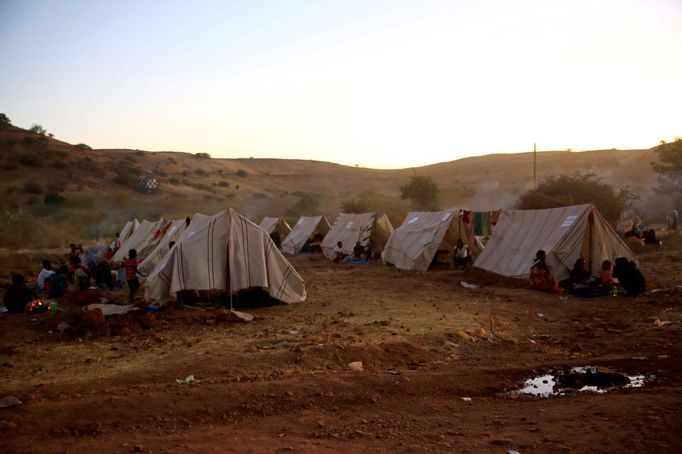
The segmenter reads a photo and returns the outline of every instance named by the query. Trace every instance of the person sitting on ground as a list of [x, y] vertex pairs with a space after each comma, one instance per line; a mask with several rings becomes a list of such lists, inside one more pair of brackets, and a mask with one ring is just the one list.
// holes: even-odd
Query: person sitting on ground
[[599, 273], [599, 277], [602, 284], [607, 286], [614, 284], [613, 274], [613, 268], [612, 263], [608, 260], [604, 260], [600, 269]]
[[69, 258], [70, 269], [69, 272], [72, 278], [74, 284], [77, 289], [81, 291], [86, 290], [89, 286], [89, 274], [87, 268], [83, 265], [79, 256], [75, 255]]
[[376, 259], [376, 251], [373, 245], [371, 240], [368, 240], [367, 244], [364, 248], [363, 253], [363, 255], [367, 261], [372, 261]]
[[127, 283], [129, 290], [129, 302], [134, 302], [135, 293], [140, 286], [139, 280], [137, 276], [137, 267], [138, 263], [136, 258], [137, 256], [137, 249], [129, 249], [129, 257], [125, 260], [124, 265], [125, 270], [126, 274]]
[[56, 272], [48, 277], [46, 281], [50, 283], [47, 287], [49, 287], [48, 296], [50, 298], [60, 298], [64, 297], [66, 292], [68, 269], [66, 265], [61, 265]]
[[570, 271], [569, 278], [561, 284], [574, 295], [584, 295], [591, 292], [597, 284], [597, 280], [591, 276], [591, 272], [587, 269], [585, 260], [583, 258], [579, 258], [575, 261], [573, 269]]
[[531, 267], [529, 275], [529, 280], [530, 288], [532, 289], [549, 292], [559, 292], [560, 290], [557, 281], [551, 273], [551, 269], [546, 262], [546, 254], [544, 250], [538, 250], [534, 261]]
[[662, 246], [662, 243], [659, 241], [657, 239], [655, 230], [652, 228], [646, 232], [644, 239], [644, 244], [647, 245], [651, 245]]
[[42, 264], [42, 268], [36, 280], [35, 289], [40, 291], [45, 290], [45, 283], [47, 278], [55, 272], [52, 269], [51, 262], [48, 260], [43, 260]]
[[455, 247], [453, 252], [454, 258], [454, 262], [456, 266], [464, 266], [471, 265], [472, 261], [471, 252], [469, 247], [463, 243], [462, 239], [458, 239]]
[[343, 252], [343, 245], [341, 241], [339, 241], [334, 248], [333, 248], [331, 253], [332, 259], [335, 263], [337, 263], [346, 258], [347, 256], [348, 255]]
[[619, 282], [628, 294], [632, 296], [637, 296], [643, 293], [646, 289], [646, 282], [644, 277], [637, 267], [636, 263], [624, 257], [620, 257], [616, 259], [613, 271], [613, 275]]
[[357, 241], [353, 249], [353, 257], [352, 255], [353, 260], [365, 260], [364, 253], [364, 249], [361, 244], [360, 241]]
[[6, 290], [3, 300], [5, 306], [9, 312], [23, 313], [27, 304], [35, 298], [30, 288], [25, 283], [25, 277], [21, 274], [13, 274], [12, 279], [12, 283]]

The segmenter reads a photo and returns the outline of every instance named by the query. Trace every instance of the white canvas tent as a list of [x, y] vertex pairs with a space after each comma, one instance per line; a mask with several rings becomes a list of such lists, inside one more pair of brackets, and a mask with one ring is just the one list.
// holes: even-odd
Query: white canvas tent
[[345, 254], [352, 255], [355, 244], [359, 241], [363, 247], [371, 240], [374, 247], [379, 253], [383, 250], [389, 238], [393, 232], [393, 228], [386, 215], [379, 216], [375, 211], [370, 213], [354, 214], [339, 214], [331, 228], [324, 238], [321, 245], [322, 250], [325, 256], [332, 259], [332, 251], [338, 241], [342, 242], [342, 249]]
[[129, 249], [135, 249], [139, 252], [153, 238], [154, 234], [159, 228], [163, 226], [166, 221], [167, 220], [161, 219], [159, 221], [153, 222], [147, 220], [143, 220], [135, 231], [127, 240], [123, 242], [121, 247], [114, 255], [111, 260], [113, 263], [120, 263], [124, 261], [128, 255]]
[[132, 234], [133, 234], [140, 224], [138, 220], [134, 219], [135, 220], [128, 221], [124, 226], [119, 233], [118, 238], [122, 245]]
[[259, 226], [265, 230], [271, 237], [278, 247], [283, 239], [287, 237], [292, 230], [288, 223], [282, 218], [271, 217], [264, 217]]
[[294, 226], [290, 234], [282, 241], [281, 250], [286, 253], [293, 255], [301, 251], [309, 240], [313, 240], [318, 237], [322, 240], [329, 230], [330, 226], [327, 220], [322, 216], [308, 217], [302, 216]]
[[155, 269], [158, 264], [169, 251], [169, 243], [178, 241], [187, 226], [185, 219], [180, 219], [173, 221], [167, 221], [161, 229], [156, 231], [153, 239], [140, 251], [138, 251], [138, 272], [143, 278], [150, 274]]
[[427, 271], [438, 251], [444, 252], [450, 258], [457, 239], [462, 239], [464, 243], [469, 246], [473, 253], [478, 253], [480, 249], [475, 240], [471, 224], [467, 225], [462, 218], [462, 210], [452, 209], [447, 211], [435, 212], [410, 212], [399, 227], [391, 235], [382, 254], [382, 259], [384, 263], [392, 264], [401, 269]]
[[229, 209], [212, 216], [197, 214], [176, 244], [148, 277], [146, 284], [146, 298], [153, 306], [163, 305], [179, 291], [188, 290], [221, 290], [232, 293], [251, 288], [262, 288], [273, 298], [286, 303], [303, 302], [306, 297], [304, 281], [279, 251], [265, 231], [233, 210]]
[[586, 204], [559, 208], [536, 210], [503, 210], [485, 249], [476, 260], [473, 266], [505, 276], [524, 279], [528, 277], [530, 268], [538, 250], [544, 250], [553, 275], [560, 280], [567, 278], [576, 260], [580, 257], [586, 260], [588, 268], [593, 275], [598, 275], [598, 271], [604, 259], [613, 261], [618, 257], [626, 257], [631, 260], [635, 259], [633, 253], [592, 204]]

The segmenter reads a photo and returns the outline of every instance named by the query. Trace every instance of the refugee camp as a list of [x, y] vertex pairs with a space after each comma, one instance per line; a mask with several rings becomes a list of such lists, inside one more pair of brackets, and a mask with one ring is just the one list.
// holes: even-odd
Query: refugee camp
[[668, 0], [551, 3], [533, 1], [327, 2], [66, 2], [0, 2], [0, 260], [0, 453], [291, 453], [682, 453], [682, 226], [682, 139], [680, 135], [682, 6]]

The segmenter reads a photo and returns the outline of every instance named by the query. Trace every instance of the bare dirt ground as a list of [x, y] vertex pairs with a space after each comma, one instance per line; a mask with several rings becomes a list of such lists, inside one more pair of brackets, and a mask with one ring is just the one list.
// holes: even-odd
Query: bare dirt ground
[[[165, 310], [153, 314], [112, 317], [101, 332], [58, 333], [55, 323], [70, 316], [0, 314], [0, 397], [13, 394], [25, 404], [0, 411], [0, 452], [477, 452], [682, 452], [682, 287], [682, 235], [664, 237], [665, 248], [643, 250], [639, 262], [651, 288], [667, 289], [637, 297], [567, 298], [535, 292], [472, 270], [435, 270], [424, 273], [400, 271], [388, 266], [332, 264], [320, 256], [299, 256], [291, 260], [306, 280], [309, 297], [304, 304], [250, 309], [257, 319], [249, 324], [222, 323], [219, 310]], [[553, 368], [588, 365], [609, 366], [627, 373], [654, 373], [658, 379], [644, 388], [538, 399], [511, 393], [525, 378]], [[18, 254], [6, 252], [2, 261], [17, 270]], [[200, 382], [193, 385], [175, 383], [191, 374]], [[363, 372], [350, 371], [348, 362], [362, 361]], [[482, 284], [478, 289], [462, 288], [461, 281]], [[41, 254], [24, 252], [24, 257], [37, 258]], [[67, 302], [66, 309], [79, 310]]]

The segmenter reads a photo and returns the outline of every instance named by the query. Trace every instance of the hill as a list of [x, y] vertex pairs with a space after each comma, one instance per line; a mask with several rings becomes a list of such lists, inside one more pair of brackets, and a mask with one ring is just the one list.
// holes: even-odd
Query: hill
[[[182, 217], [198, 212], [214, 212], [231, 205], [257, 222], [265, 215], [283, 215], [294, 218], [302, 214], [321, 213], [331, 217], [340, 210], [342, 202], [364, 192], [398, 221], [410, 207], [398, 197], [398, 188], [414, 174], [432, 176], [442, 189], [442, 206], [459, 206], [482, 210], [512, 207], [520, 194], [532, 186], [532, 153], [498, 154], [461, 159], [417, 168], [390, 170], [361, 168], [310, 160], [260, 159], [215, 159], [199, 154], [118, 149], [93, 149], [83, 144], [74, 145], [9, 125], [0, 126], [0, 191], [3, 195], [0, 231], [4, 240], [2, 246], [20, 243], [55, 245], [76, 237], [84, 238], [112, 234], [127, 218]], [[651, 216], [664, 216], [667, 200], [658, 201], [650, 188], [656, 183], [650, 163], [655, 157], [651, 150], [598, 150], [583, 152], [557, 151], [540, 152], [537, 156], [538, 178], [570, 172], [593, 172], [610, 184], [629, 187], [643, 198], [638, 207]], [[160, 187], [154, 194], [144, 194], [135, 189], [139, 179], [156, 179]]]

